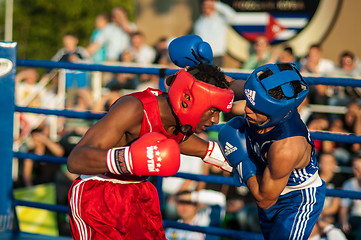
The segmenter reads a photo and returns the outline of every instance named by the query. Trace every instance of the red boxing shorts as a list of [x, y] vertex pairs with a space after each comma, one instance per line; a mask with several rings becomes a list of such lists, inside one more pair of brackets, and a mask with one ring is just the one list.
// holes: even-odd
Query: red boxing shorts
[[129, 239], [133, 240], [158, 239], [165, 239], [165, 232], [162, 223], [162, 219], [157, 191], [153, 184], [148, 181], [137, 182], [135, 183], [108, 178], [103, 175], [99, 175], [83, 179], [79, 178], [75, 180], [69, 192], [69, 200], [70, 208], [69, 215], [73, 239], [78, 240], [92, 239], [111, 240]]

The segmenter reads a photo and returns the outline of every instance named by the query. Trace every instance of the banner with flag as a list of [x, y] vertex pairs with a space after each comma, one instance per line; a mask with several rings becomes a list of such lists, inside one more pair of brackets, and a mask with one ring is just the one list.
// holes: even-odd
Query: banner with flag
[[[271, 44], [287, 41], [297, 36], [302, 30], [306, 28], [321, 6], [321, 0], [257, 0], [250, 1], [232, 0], [221, 0], [225, 3], [232, 7], [237, 13], [230, 23], [235, 31], [241, 36], [252, 42], [257, 36], [262, 35], [267, 37]], [[330, 21], [324, 23], [325, 27], [329, 27], [332, 22]], [[338, 4], [338, 1], [329, 1], [329, 8], [331, 4]]]
[[295, 14], [291, 15], [287, 14], [275, 14], [265, 12], [261, 13], [238, 13], [237, 16], [231, 23], [234, 30], [244, 37], [251, 41], [253, 41], [257, 36], [261, 35], [265, 35], [271, 43], [276, 43], [289, 40], [293, 37], [304, 28], [307, 24], [309, 20], [309, 16], [306, 14]]

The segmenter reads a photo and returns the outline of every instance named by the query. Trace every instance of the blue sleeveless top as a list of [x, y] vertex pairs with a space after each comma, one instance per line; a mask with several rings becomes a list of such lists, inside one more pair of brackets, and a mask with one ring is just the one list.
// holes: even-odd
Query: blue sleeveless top
[[248, 152], [250, 156], [255, 162], [260, 171], [263, 172], [268, 163], [265, 156], [273, 142], [290, 137], [297, 136], [301, 136], [305, 137], [312, 147], [311, 157], [310, 161], [306, 167], [301, 169], [294, 169], [291, 174], [288, 181], [287, 186], [296, 186], [304, 182], [308, 179], [315, 174], [318, 169], [318, 163], [315, 156], [314, 144], [310, 137], [310, 134], [304, 122], [302, 121], [298, 112], [294, 112], [289, 118], [275, 127], [275, 128], [268, 132], [263, 134], [258, 134], [257, 129], [254, 125], [249, 123], [246, 118], [246, 135]]

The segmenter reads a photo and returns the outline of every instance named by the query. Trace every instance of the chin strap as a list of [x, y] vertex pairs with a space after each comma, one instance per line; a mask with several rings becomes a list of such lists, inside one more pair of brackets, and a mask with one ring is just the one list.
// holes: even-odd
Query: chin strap
[[170, 102], [169, 97], [167, 97], [167, 100], [168, 104], [170, 107], [172, 114], [176, 121], [176, 128], [174, 132], [174, 134], [182, 133], [185, 137], [184, 140], [186, 140], [189, 136], [193, 134], [192, 129], [193, 128], [189, 125], [184, 125], [182, 126], [178, 117], [175, 113]]

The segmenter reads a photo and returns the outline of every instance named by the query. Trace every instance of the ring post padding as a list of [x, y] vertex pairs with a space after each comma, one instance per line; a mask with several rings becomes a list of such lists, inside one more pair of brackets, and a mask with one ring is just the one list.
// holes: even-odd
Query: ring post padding
[[17, 46], [17, 42], [0, 42], [0, 117], [0, 155], [1, 153], [0, 163], [0, 230], [5, 230], [11, 228], [11, 224], [12, 188], [12, 171], [13, 149], [13, 126], [15, 106], [15, 100], [14, 96], [15, 90], [16, 55]]

